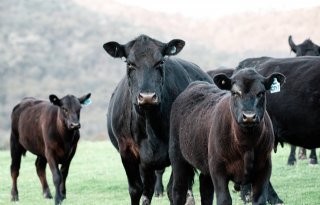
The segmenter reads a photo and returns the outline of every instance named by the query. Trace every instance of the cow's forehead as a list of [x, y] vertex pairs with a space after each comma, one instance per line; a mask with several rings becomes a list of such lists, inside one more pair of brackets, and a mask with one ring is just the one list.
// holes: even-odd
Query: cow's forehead
[[64, 97], [61, 100], [62, 105], [69, 108], [77, 108], [81, 107], [81, 105], [78, 98], [72, 95], [68, 95]]
[[136, 40], [130, 49], [128, 55], [127, 60], [133, 62], [146, 61], [156, 61], [162, 58], [163, 57], [162, 53], [163, 47], [164, 49], [164, 44], [160, 42], [153, 39], [147, 37], [143, 37]]
[[232, 90], [237, 91], [242, 91], [240, 92], [246, 93], [250, 92], [250, 90], [256, 89], [258, 90], [262, 88], [263, 86], [262, 81], [263, 83], [264, 78], [258, 73], [253, 69], [243, 69], [245, 70], [241, 70], [235, 74], [232, 78]]

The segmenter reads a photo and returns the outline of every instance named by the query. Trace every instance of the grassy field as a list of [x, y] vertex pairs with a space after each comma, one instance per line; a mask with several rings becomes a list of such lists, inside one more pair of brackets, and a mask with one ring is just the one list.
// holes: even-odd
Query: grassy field
[[[62, 203], [66, 205], [99, 205], [103, 204], [114, 205], [121, 205], [130, 204], [126, 178], [119, 155], [109, 141], [93, 142], [81, 141], [76, 154], [72, 162], [67, 182], [67, 199]], [[289, 152], [289, 148], [287, 145], [284, 149], [279, 148], [277, 153], [273, 155], [273, 167], [272, 182], [280, 197], [289, 205], [315, 205], [320, 203], [320, 166], [309, 166], [307, 160], [299, 161], [295, 166], [291, 167], [286, 165], [287, 157]], [[18, 183], [20, 202], [15, 204], [30, 205], [41, 204], [41, 205], [54, 204], [53, 200], [47, 200], [42, 197], [40, 182], [37, 176], [34, 164], [35, 158], [32, 154], [27, 153], [26, 157], [22, 159], [22, 163]], [[0, 205], [13, 204], [10, 201], [11, 180], [10, 173], [10, 155], [9, 151], [0, 151]], [[170, 203], [165, 195], [163, 198], [153, 198], [153, 205], [166, 205]], [[50, 170], [47, 167], [47, 177], [52, 194], [55, 193]], [[199, 203], [198, 180], [195, 180], [194, 192], [196, 199], [198, 205]], [[232, 193], [233, 204], [242, 204], [237, 193]], [[170, 169], [168, 167], [165, 176], [165, 184], [168, 181]], [[230, 188], [234, 185], [230, 182]]]

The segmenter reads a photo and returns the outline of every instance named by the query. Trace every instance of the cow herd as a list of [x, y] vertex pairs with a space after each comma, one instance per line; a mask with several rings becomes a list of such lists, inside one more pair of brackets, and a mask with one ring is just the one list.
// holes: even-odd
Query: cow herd
[[[272, 171], [271, 152], [277, 150], [278, 144], [288, 143], [293, 146], [288, 163], [295, 164], [295, 146], [311, 149], [312, 164], [316, 162], [315, 148], [320, 147], [320, 118], [320, 88], [317, 83], [320, 78], [320, 54], [320, 48], [309, 39], [297, 46], [289, 36], [290, 49], [298, 56], [293, 58], [275, 58], [265, 57], [245, 59], [234, 69], [228, 68], [215, 69], [207, 73], [195, 64], [178, 58], [172, 57], [180, 52], [186, 43], [182, 40], [174, 39], [165, 44], [144, 34], [125, 44], [112, 41], [102, 46], [111, 57], [125, 59], [126, 67], [126, 74], [117, 85], [110, 99], [107, 114], [107, 126], [109, 139], [118, 151], [127, 177], [129, 193], [132, 205], [149, 205], [154, 195], [163, 195], [162, 174], [165, 168], [171, 165], [172, 171], [167, 189], [170, 204], [181, 205], [193, 203], [192, 189], [195, 173], [199, 172], [201, 204], [212, 205], [215, 192], [218, 205], [232, 204], [228, 183], [233, 180], [235, 191], [241, 191], [242, 200], [250, 200], [254, 205], [270, 203], [275, 204], [283, 203], [272, 186], [270, 179]], [[80, 135], [80, 112], [82, 105], [89, 104], [91, 93], [79, 97], [70, 95], [60, 98], [55, 95], [49, 95], [50, 102], [29, 97], [24, 99], [13, 108], [11, 119], [11, 134], [10, 143], [11, 151], [12, 201], [19, 201], [17, 183], [22, 155], [29, 151], [37, 156], [35, 164], [45, 198], [52, 198], [45, 174], [47, 162], [51, 170], [55, 189], [55, 204], [61, 204], [66, 195], [66, 181], [70, 164], [75, 153]]]

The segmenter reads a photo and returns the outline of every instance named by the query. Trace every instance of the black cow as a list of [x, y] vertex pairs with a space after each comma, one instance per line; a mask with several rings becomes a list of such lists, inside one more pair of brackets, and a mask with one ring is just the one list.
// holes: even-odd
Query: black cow
[[[78, 99], [72, 95], [68, 95], [60, 99], [55, 95], [49, 95], [50, 102], [34, 99], [36, 98], [26, 98], [14, 107], [11, 117], [12, 122], [10, 143], [12, 163], [11, 164], [11, 174], [13, 183], [11, 193], [12, 197], [12, 201], [18, 201], [17, 179], [19, 175], [20, 164], [22, 155], [29, 151], [38, 156], [35, 163], [38, 175], [42, 185], [44, 198], [52, 198], [47, 182], [45, 170], [47, 162], [51, 170], [56, 191], [55, 200], [55, 204], [60, 204], [66, 196], [66, 189], [65, 185], [71, 161], [76, 151], [78, 141], [80, 137], [80, 112], [81, 106], [92, 94], [88, 94]], [[61, 168], [59, 170], [59, 164], [61, 164]]]
[[[319, 125], [320, 121], [320, 110], [318, 109], [320, 105], [319, 101], [320, 97], [320, 88], [317, 81], [320, 79], [320, 57], [306, 56], [301, 57], [289, 58], [269, 58], [255, 68], [263, 75], [267, 75], [273, 72], [282, 72], [286, 77], [286, 82], [281, 89], [281, 93], [276, 93], [272, 95], [267, 95], [267, 109], [272, 121], [274, 129], [276, 144], [281, 143], [282, 146], [284, 142], [309, 149], [320, 147], [320, 129]], [[252, 61], [258, 61], [255, 59], [246, 59], [238, 65], [237, 70], [243, 68]]]
[[165, 57], [178, 54], [185, 45], [184, 41], [175, 39], [166, 44], [144, 35], [142, 35], [124, 45], [114, 42], [107, 43], [103, 46], [107, 53], [116, 58], [125, 58], [127, 66], [127, 73], [117, 86], [111, 98], [108, 109], [107, 120], [108, 132], [112, 143], [119, 151], [127, 177], [129, 186], [129, 191], [132, 205], [138, 205], [142, 194], [143, 194], [143, 204], [150, 204], [153, 195], [155, 182], [155, 175], [154, 171], [163, 169], [170, 164], [168, 153], [169, 127], [169, 121], [171, 106], [176, 97], [187, 87], [190, 82], [197, 80], [203, 80], [212, 83], [212, 79], [196, 65], [180, 59]]
[[306, 39], [303, 43], [297, 45], [293, 42], [291, 34], [288, 39], [289, 44], [291, 49], [296, 55], [297, 56], [320, 56], [320, 47], [312, 42], [310, 39]]
[[266, 204], [268, 184], [271, 173], [271, 154], [274, 144], [274, 135], [271, 121], [266, 111], [266, 93], [271, 87], [275, 78], [282, 84], [285, 78], [281, 73], [274, 73], [265, 78], [251, 68], [247, 68], [234, 73], [230, 78], [224, 74], [217, 74], [214, 78], [214, 82], [220, 89], [213, 85], [201, 82], [192, 83], [187, 89], [178, 96], [172, 107], [170, 123], [170, 131], [169, 154], [172, 165], [173, 178], [172, 197], [171, 201], [175, 205], [185, 205], [185, 195], [189, 182], [192, 178], [194, 169], [200, 169], [200, 184], [201, 204], [213, 204], [213, 191], [215, 191], [218, 205], [233, 203], [232, 202], [228, 187], [229, 180], [235, 181], [235, 190], [240, 190], [240, 185], [251, 183], [253, 188], [253, 204]]
[[[306, 39], [302, 44], [297, 45], [293, 42], [291, 34], [288, 39], [289, 44], [291, 49], [295, 54], [296, 52], [296, 56], [320, 56], [320, 47], [312, 42], [310, 39]], [[294, 165], [296, 161], [295, 152], [296, 154], [296, 146], [292, 145], [291, 144], [291, 149], [288, 161], [289, 166], [290, 165]], [[310, 164], [317, 164], [318, 162], [315, 149], [311, 149], [310, 156], [309, 155], [310, 160]], [[306, 149], [302, 148], [300, 148], [299, 153], [299, 159], [306, 159]]]
[[[279, 197], [272, 186], [272, 185], [269, 181], [269, 187], [267, 197], [267, 201], [271, 204], [282, 204], [283, 202]], [[215, 75], [223, 73], [224, 74], [229, 77], [231, 77], [234, 71], [235, 70], [231, 68], [227, 68], [223, 67], [224, 68], [216, 68], [218, 69], [208, 71], [207, 73], [213, 78], [215, 77]], [[259, 58], [250, 58], [250, 60], [243, 62], [245, 63], [241, 65], [244, 67], [251, 67], [255, 68], [257, 66], [261, 63], [271, 58], [269, 57], [263, 57]], [[240, 193], [241, 199], [245, 202], [249, 202], [251, 199], [251, 188], [248, 186], [241, 186], [241, 195]]]

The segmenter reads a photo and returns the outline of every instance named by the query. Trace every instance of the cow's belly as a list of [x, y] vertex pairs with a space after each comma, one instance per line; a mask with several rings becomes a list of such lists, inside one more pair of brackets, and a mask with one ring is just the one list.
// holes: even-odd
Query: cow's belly
[[20, 134], [19, 139], [20, 144], [28, 151], [38, 156], [45, 156], [45, 146], [42, 137], [36, 135]]

